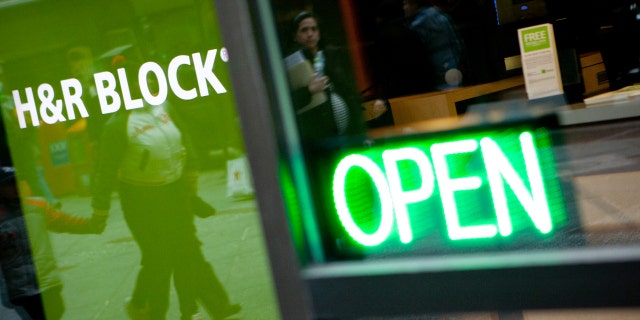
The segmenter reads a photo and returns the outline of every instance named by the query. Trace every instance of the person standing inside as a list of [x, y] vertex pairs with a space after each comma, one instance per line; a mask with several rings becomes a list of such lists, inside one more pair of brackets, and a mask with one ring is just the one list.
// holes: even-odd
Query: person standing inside
[[392, 98], [435, 91], [433, 72], [430, 61], [425, 58], [427, 54], [420, 37], [406, 23], [402, 4], [403, 0], [382, 0], [378, 5], [376, 12], [376, 35], [374, 39], [375, 75], [376, 82], [384, 97]]
[[[292, 22], [293, 38], [297, 49], [291, 57], [298, 56], [312, 66], [313, 72], [306, 85], [298, 88], [292, 88], [292, 99], [298, 119], [298, 126], [303, 142], [316, 142], [332, 137], [356, 135], [362, 134], [365, 128], [360, 98], [353, 78], [351, 74], [347, 55], [338, 48], [330, 46], [321, 46], [321, 34], [317, 19], [313, 13], [304, 11], [296, 15]], [[324, 94], [324, 102], [311, 106], [313, 95]]]
[[438, 89], [446, 89], [460, 86], [463, 80], [463, 76], [461, 63], [463, 52], [463, 44], [461, 39], [458, 35], [451, 17], [436, 6], [432, 0], [403, 0], [403, 7], [410, 29], [416, 32], [420, 38], [423, 44], [427, 54], [426, 58], [430, 61], [433, 71], [433, 81]]

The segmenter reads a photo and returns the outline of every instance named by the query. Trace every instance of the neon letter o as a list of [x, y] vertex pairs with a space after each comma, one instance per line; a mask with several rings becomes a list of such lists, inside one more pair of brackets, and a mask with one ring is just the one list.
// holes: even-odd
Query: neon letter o
[[[366, 246], [374, 246], [379, 244], [386, 240], [392, 230], [394, 216], [393, 211], [393, 202], [386, 178], [381, 169], [370, 159], [361, 155], [353, 154], [343, 158], [338, 165], [334, 174], [333, 187], [333, 196], [339, 218], [344, 227], [350, 236], [358, 242]], [[381, 203], [381, 220], [377, 231], [371, 234], [364, 233], [353, 219], [349, 210], [345, 193], [346, 177], [349, 170], [356, 165], [363, 169], [369, 174], [373, 181], [379, 194]]]
[[[146, 62], [140, 67], [138, 75], [138, 79], [140, 84], [140, 88], [143, 98], [147, 102], [151, 105], [156, 106], [162, 104], [166, 101], [168, 94], [168, 89], [166, 77], [164, 72], [161, 67], [157, 63], [151, 62]], [[148, 83], [147, 77], [149, 73], [153, 73], [156, 77], [157, 80], [158, 92], [151, 92]]]

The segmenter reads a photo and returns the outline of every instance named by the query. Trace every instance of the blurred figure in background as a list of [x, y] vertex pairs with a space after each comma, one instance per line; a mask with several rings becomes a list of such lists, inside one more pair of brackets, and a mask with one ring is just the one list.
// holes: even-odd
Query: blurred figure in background
[[27, 198], [21, 201], [18, 190], [14, 167], [0, 166], [0, 263], [10, 302], [16, 306], [22, 307], [31, 319], [38, 320], [42, 319], [55, 320], [61, 319], [65, 311], [65, 307], [62, 295], [62, 284], [57, 267], [55, 255], [50, 242], [48, 231], [60, 233], [89, 234], [99, 234], [104, 230], [105, 222], [102, 217], [83, 218], [71, 216], [55, 209], [43, 198]]
[[463, 52], [463, 43], [456, 30], [454, 24], [449, 16], [435, 5], [432, 0], [403, 0], [403, 8], [410, 28], [418, 34], [422, 42], [427, 53], [426, 59], [431, 63], [433, 70], [433, 81], [438, 89], [445, 89], [460, 86], [463, 80], [463, 76], [461, 63]]
[[4, 92], [6, 77], [2, 65], [0, 65], [0, 140], [8, 146], [12, 146], [12, 152], [4, 151], [1, 160], [4, 166], [12, 166], [13, 162], [20, 165], [15, 168], [20, 171], [19, 175], [25, 179], [29, 188], [29, 193], [36, 196], [45, 198], [53, 207], [60, 208], [62, 204], [53, 193], [46, 180], [43, 167], [37, 127], [28, 127], [23, 129], [19, 128], [18, 120], [13, 99], [8, 92]]
[[[94, 65], [94, 60], [91, 48], [85, 45], [77, 45], [70, 47], [67, 51], [66, 58], [70, 76], [80, 81], [83, 87], [82, 100], [86, 107], [90, 115], [96, 115], [101, 113], [98, 100], [97, 91], [93, 75], [96, 71]], [[87, 121], [87, 129], [90, 146], [90, 150], [93, 152], [102, 128], [107, 117], [95, 116], [84, 118], [83, 121]]]
[[376, 34], [374, 51], [376, 59], [376, 83], [381, 90], [381, 95], [387, 98], [416, 94], [435, 90], [434, 70], [427, 56], [427, 52], [416, 32], [407, 26], [405, 21], [402, 0], [383, 0], [378, 5], [376, 13]]

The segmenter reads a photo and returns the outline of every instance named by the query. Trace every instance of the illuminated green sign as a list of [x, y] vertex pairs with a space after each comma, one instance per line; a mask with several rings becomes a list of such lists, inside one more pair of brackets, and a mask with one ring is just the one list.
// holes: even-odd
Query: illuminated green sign
[[451, 135], [446, 137], [414, 139], [383, 144], [371, 148], [343, 154], [338, 158], [332, 178], [332, 199], [339, 224], [348, 237], [360, 245], [371, 247], [394, 241], [409, 246], [418, 238], [424, 238], [432, 234], [441, 234], [448, 241], [458, 242], [474, 239], [502, 239], [506, 241], [517, 238], [520, 233], [534, 234], [542, 239], [552, 237], [557, 228], [566, 223], [566, 215], [554, 164], [547, 130], [524, 128]]

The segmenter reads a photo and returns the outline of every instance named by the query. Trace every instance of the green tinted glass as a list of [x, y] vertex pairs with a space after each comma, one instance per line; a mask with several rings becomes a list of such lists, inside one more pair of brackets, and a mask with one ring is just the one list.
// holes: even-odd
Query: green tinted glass
[[[190, 319], [195, 313], [215, 318], [234, 315], [247, 319], [280, 319], [261, 227], [227, 64], [233, 62], [221, 39], [215, 8], [210, 1], [64, 1], [12, 1], [0, 3], [0, 92], [3, 122], [12, 158], [3, 157], [2, 167], [15, 166], [16, 180], [3, 178], [0, 232], [18, 236], [2, 242], [2, 265], [9, 299], [19, 305], [30, 294], [42, 293], [47, 319], [121, 319], [145, 316], [150, 319]], [[17, 185], [20, 197], [10, 193]]]

